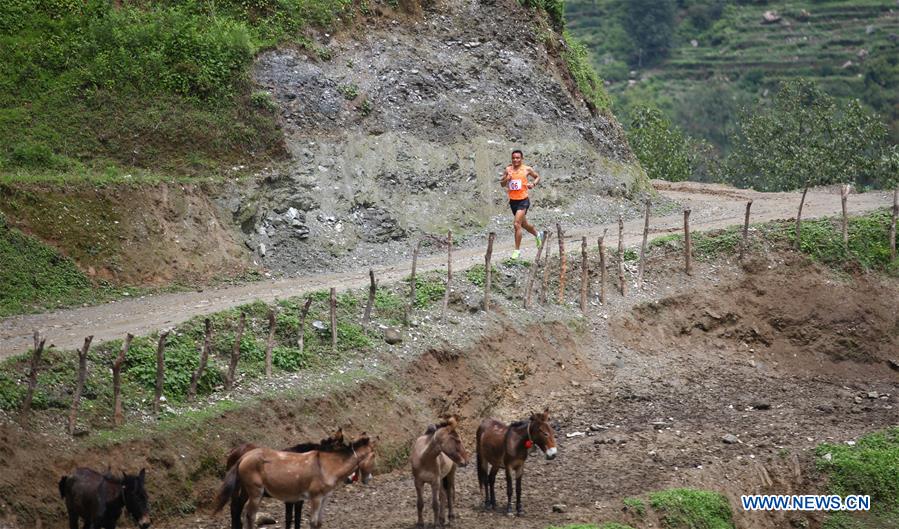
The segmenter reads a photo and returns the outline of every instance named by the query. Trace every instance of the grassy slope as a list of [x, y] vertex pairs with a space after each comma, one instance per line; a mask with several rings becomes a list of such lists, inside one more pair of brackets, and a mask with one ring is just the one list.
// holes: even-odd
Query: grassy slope
[[[745, 2], [743, 6], [729, 0], [720, 19], [705, 30], [695, 29], [687, 8], [679, 10], [673, 46], [667, 59], [650, 69], [638, 72], [637, 78], [644, 78], [635, 86], [628, 86], [629, 70], [635, 66], [625, 63], [626, 36], [619, 21], [620, 0], [569, 0], [566, 5], [570, 31], [584, 41], [593, 52], [593, 59], [603, 77], [614, 81], [610, 89], [617, 111], [626, 115], [632, 104], [651, 102], [662, 108], [687, 131], [726, 147], [726, 135], [740, 107], [771, 90], [780, 80], [800, 76], [815, 79], [831, 94], [841, 97], [858, 97], [882, 114], [892, 123], [894, 138], [899, 136], [897, 108], [899, 101], [899, 41], [891, 36], [899, 33], [899, 16], [894, 2], [887, 0], [858, 0]], [[785, 18], [778, 24], [761, 24], [762, 12], [773, 9]], [[702, 3], [697, 0], [677, 2], [686, 6]], [[858, 54], [863, 49], [868, 52], [867, 59], [860, 60]], [[847, 61], [853, 61], [851, 66], [842, 68]]]

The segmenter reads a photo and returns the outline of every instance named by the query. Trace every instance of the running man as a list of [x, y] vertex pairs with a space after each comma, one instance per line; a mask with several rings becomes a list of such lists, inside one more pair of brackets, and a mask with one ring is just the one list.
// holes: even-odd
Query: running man
[[[514, 216], [515, 249], [512, 254], [511, 259], [518, 259], [520, 255], [520, 246], [522, 239], [522, 227], [535, 236], [538, 249], [542, 243], [543, 237], [542, 232], [538, 232], [525, 218], [530, 205], [527, 191], [536, 187], [540, 180], [539, 174], [532, 168], [523, 164], [523, 151], [515, 149], [511, 156], [512, 163], [505, 169], [499, 185], [507, 189], [509, 197], [509, 204]], [[534, 181], [529, 181], [528, 177], [532, 177]]]

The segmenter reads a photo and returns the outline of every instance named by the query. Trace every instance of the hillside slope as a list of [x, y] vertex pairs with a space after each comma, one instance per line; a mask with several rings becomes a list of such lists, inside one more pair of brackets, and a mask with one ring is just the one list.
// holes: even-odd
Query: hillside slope
[[[286, 158], [260, 164], [259, 153], [234, 144], [215, 170], [178, 172], [166, 157], [155, 167], [117, 167], [106, 176], [78, 180], [72, 173], [44, 174], [8, 172], [0, 175], [0, 209], [10, 225], [55, 247], [85, 272], [116, 284], [161, 285], [176, 282], [198, 283], [245, 273], [249, 268], [290, 275], [390, 262], [409, 250], [409, 238], [453, 230], [458, 242], [489, 229], [510, 229], [505, 196], [496, 181], [513, 148], [520, 148], [545, 178], [535, 196], [534, 219], [552, 223], [565, 209], [585, 225], [633, 211], [626, 197], [647, 184], [611, 111], [586, 104], [564, 58], [566, 42], [553, 28], [546, 13], [511, 0], [485, 3], [450, 0], [431, 4], [375, 2], [346, 15], [329, 30], [307, 28], [303, 34], [264, 48], [256, 57], [240, 89], [278, 125]], [[193, 149], [190, 137], [161, 135], [152, 140], [177, 142], [178, 152]], [[215, 154], [203, 151], [204, 165]]]
[[[891, 0], [802, 0], [755, 2], [688, 0], [677, 2], [669, 48], [659, 51], [660, 60], [642, 66], [631, 48], [637, 45], [626, 38], [616, 41], [608, 36], [626, 26], [627, 9], [617, 0], [572, 0], [565, 4], [571, 32], [584, 40], [593, 53], [592, 58], [603, 77], [610, 81], [609, 89], [614, 98], [616, 111], [626, 115], [634, 104], [653, 104], [665, 110], [681, 127], [726, 149], [728, 138], [740, 108], [773, 93], [779, 81], [802, 76], [816, 81], [828, 92], [841, 98], [858, 98], [882, 115], [891, 126], [894, 139], [899, 137], [899, 6]], [[779, 18], [774, 22], [766, 22], [763, 17], [767, 11]]]

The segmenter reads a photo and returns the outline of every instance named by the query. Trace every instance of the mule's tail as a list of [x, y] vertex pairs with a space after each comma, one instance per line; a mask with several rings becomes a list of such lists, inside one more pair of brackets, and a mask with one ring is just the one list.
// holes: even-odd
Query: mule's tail
[[487, 469], [480, 452], [481, 448], [480, 443], [482, 435], [482, 429], [480, 426], [476, 433], [476, 458], [477, 472], [479, 487], [483, 488], [487, 486], [488, 478], [488, 474]]
[[62, 476], [59, 481], [58, 485], [60, 494], [62, 498], [65, 498], [66, 494], [66, 486], [68, 478], [68, 476]]
[[236, 488], [240, 485], [238, 473], [238, 465], [233, 465], [228, 471], [224, 481], [215, 499], [213, 514], [218, 514], [233, 496]]

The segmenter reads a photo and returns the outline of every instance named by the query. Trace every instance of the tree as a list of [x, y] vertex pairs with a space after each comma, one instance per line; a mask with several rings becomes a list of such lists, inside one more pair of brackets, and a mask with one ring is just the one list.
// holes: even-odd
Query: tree
[[631, 57], [631, 64], [640, 67], [646, 66], [666, 56], [670, 48], [675, 25], [675, 0], [628, 0], [625, 5], [624, 25], [636, 43], [636, 57]]
[[885, 147], [886, 128], [875, 115], [866, 112], [857, 101], [841, 107], [814, 83], [803, 79], [783, 83], [771, 106], [750, 111], [744, 109], [740, 129], [740, 136], [728, 164], [731, 178], [737, 185], [750, 186], [766, 191], [803, 190], [796, 222], [796, 245], [799, 245], [802, 209], [808, 188], [817, 185], [854, 182], [860, 179], [874, 179], [881, 153]]
[[690, 177], [694, 164], [689, 142], [685, 136], [659, 109], [652, 107], [636, 107], [628, 131], [628, 140], [649, 178], [673, 181], [683, 181]]

